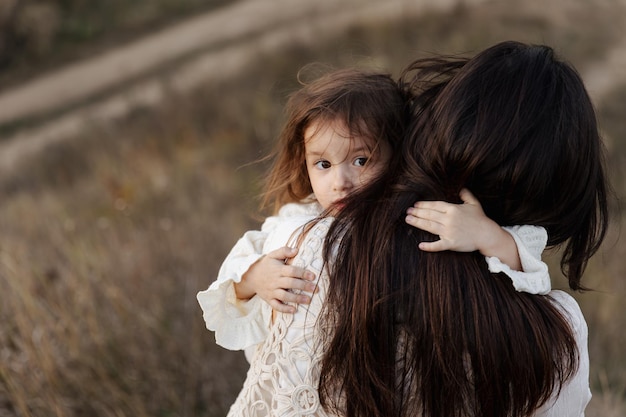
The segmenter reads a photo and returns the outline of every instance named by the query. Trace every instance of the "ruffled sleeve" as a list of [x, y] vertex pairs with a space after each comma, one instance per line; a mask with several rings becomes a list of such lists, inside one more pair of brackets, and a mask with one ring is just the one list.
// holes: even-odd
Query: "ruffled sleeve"
[[198, 293], [197, 298], [202, 310], [207, 329], [214, 331], [217, 344], [231, 350], [241, 350], [259, 343], [265, 339], [271, 318], [271, 307], [256, 295], [249, 300], [240, 300], [236, 298], [233, 280], [219, 282], [217, 281], [208, 289]]
[[515, 271], [495, 257], [486, 257], [486, 259], [490, 272], [495, 273], [503, 272], [510, 277], [514, 287], [517, 291], [544, 295], [549, 293], [551, 289], [551, 283], [547, 265], [540, 259], [547, 242], [547, 232], [543, 227], [526, 225], [521, 226], [503, 227], [514, 239], [516, 244], [523, 271]]
[[[263, 329], [267, 327], [271, 313], [271, 308], [263, 309], [263, 302], [260, 298], [255, 296], [249, 300], [241, 300], [236, 297], [234, 283], [240, 282], [243, 275], [251, 265], [261, 258], [263, 246], [271, 227], [266, 220], [261, 231], [249, 231], [238, 241], [226, 258], [219, 270], [217, 279], [211, 284], [207, 290], [201, 291], [197, 294], [197, 299], [203, 312], [203, 316], [207, 329], [215, 332], [216, 344], [231, 350], [239, 350], [258, 343], [264, 339], [265, 335]], [[264, 310], [270, 310], [269, 314]]]

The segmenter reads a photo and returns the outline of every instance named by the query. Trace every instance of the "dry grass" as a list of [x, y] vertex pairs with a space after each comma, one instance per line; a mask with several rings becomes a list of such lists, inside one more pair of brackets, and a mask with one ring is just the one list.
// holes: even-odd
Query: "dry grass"
[[[221, 415], [242, 380], [241, 357], [217, 352], [202, 324], [194, 294], [215, 274], [215, 268], [235, 237], [223, 231], [238, 232], [251, 225], [239, 214], [242, 208], [233, 195], [234, 190], [246, 189], [238, 182], [246, 179], [225, 175], [236, 158], [220, 149], [220, 141], [227, 140], [236, 148], [243, 147], [237, 135], [215, 137], [219, 142], [205, 144], [195, 132], [176, 126], [161, 132], [162, 136], [144, 130], [137, 141], [124, 141], [129, 129], [97, 134], [93, 141], [108, 141], [107, 145], [83, 144], [89, 148], [74, 149], [76, 157], [89, 153], [81, 171], [63, 171], [63, 165], [58, 165], [52, 188], [15, 193], [3, 206], [0, 270], [3, 286], [2, 321], [13, 324], [1, 330], [3, 399], [16, 415], [87, 415], [91, 416], [126, 415]], [[218, 385], [213, 382], [214, 375], [225, 375]], [[170, 123], [178, 117], [169, 110]], [[169, 143], [163, 138], [177, 138]]]
[[[24, 164], [13, 176], [0, 179], [0, 321], [0, 416], [222, 416], [238, 392], [246, 369], [242, 355], [218, 348], [204, 325], [194, 295], [212, 282], [222, 259], [242, 232], [259, 224], [254, 216], [263, 165], [242, 166], [266, 153], [278, 130], [285, 93], [295, 86], [294, 75], [302, 65], [315, 60], [338, 65], [376, 65], [397, 70], [419, 54], [434, 50], [452, 52], [474, 50], [505, 38], [552, 43], [579, 66], [602, 57], [615, 36], [609, 23], [620, 17], [597, 8], [569, 13], [567, 25], [532, 12], [522, 13], [509, 3], [507, 7], [492, 4], [471, 10], [459, 9], [445, 16], [430, 15], [418, 20], [371, 27], [356, 27], [332, 44], [308, 49], [295, 47], [274, 57], [264, 57], [248, 76], [220, 85], [209, 85], [189, 97], [174, 97], [162, 109], [137, 112], [118, 126], [95, 129], [79, 139], [51, 148]], [[589, 321], [594, 397], [587, 416], [625, 416], [626, 362], [622, 351], [626, 310], [623, 306], [625, 243], [612, 235], [588, 270], [588, 284], [599, 291], [577, 296]], [[599, 108], [603, 127], [612, 138], [611, 163], [614, 168], [626, 159], [623, 112], [626, 107], [626, 89], [622, 87]], [[626, 193], [623, 182], [616, 181], [616, 190], [622, 198]], [[616, 208], [617, 223], [624, 224], [624, 212]], [[591, 27], [593, 21], [605, 22], [603, 26]], [[565, 283], [556, 277], [555, 287]]]

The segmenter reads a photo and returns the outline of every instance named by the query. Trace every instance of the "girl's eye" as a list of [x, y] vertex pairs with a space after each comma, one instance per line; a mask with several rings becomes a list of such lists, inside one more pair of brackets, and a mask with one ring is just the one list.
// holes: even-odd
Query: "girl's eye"
[[356, 158], [354, 162], [354, 165], [360, 167], [364, 167], [369, 159], [370, 158], [364, 157], [358, 157], [360, 158]]
[[322, 160], [318, 161], [313, 165], [320, 169], [329, 169], [331, 166], [330, 162], [325, 160]]

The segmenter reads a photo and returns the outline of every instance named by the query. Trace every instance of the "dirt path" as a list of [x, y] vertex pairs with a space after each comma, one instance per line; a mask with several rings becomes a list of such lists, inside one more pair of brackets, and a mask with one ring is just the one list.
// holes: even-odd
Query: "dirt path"
[[[133, 84], [121, 93], [110, 95], [66, 113], [45, 124], [21, 130], [6, 138], [0, 138], [0, 171], [9, 170], [28, 154], [39, 151], [43, 146], [78, 134], [87, 126], [108, 121], [123, 115], [136, 106], [157, 105], [172, 91], [184, 92], [206, 81], [218, 81], [223, 77], [230, 77], [262, 53], [275, 50], [290, 43], [311, 43], [332, 36], [353, 22], [373, 20], [396, 19], [401, 16], [417, 15], [427, 10], [449, 10], [460, 0], [345, 0], [338, 2], [331, 0], [302, 1], [292, 0], [242, 0], [228, 7], [202, 15], [164, 31], [109, 52], [97, 58], [75, 64], [0, 94], [0, 124], [29, 117], [82, 102], [133, 79]], [[154, 75], [160, 66], [170, 66], [178, 60], [175, 70], [169, 69], [168, 75]], [[485, 0], [465, 0], [465, 4], [478, 4]]]
[[[0, 138], [0, 172], [11, 169], [26, 155], [38, 151], [48, 144], [79, 134], [89, 125], [103, 123], [122, 116], [136, 106], [157, 105], [172, 91], [184, 92], [204, 82], [230, 77], [261, 54], [275, 50], [293, 42], [310, 43], [334, 36], [351, 23], [418, 15], [428, 9], [448, 10], [463, 0], [345, 0], [338, 2], [331, 0], [302, 1], [290, 0], [242, 0], [228, 7], [199, 16], [169, 29], [124, 46], [93, 59], [75, 64], [0, 94], [0, 125], [90, 100], [90, 104], [82, 106], [44, 124], [14, 132], [11, 137]], [[583, 75], [595, 100], [601, 99], [617, 81], [626, 81], [626, 41], [610, 53], [608, 61], [600, 63]], [[102, 93], [117, 87], [130, 80], [134, 81], [122, 91], [108, 96]], [[485, 0], [464, 0], [465, 5], [473, 6]], [[166, 75], [157, 69], [168, 66]]]
[[299, 8], [289, 7], [289, 0], [280, 0], [264, 1], [246, 0], [235, 3], [231, 6], [206, 13], [161, 32], [108, 52], [98, 57], [81, 62], [43, 76], [27, 84], [5, 92], [0, 97], [0, 124], [50, 110], [82, 99], [87, 96], [100, 92], [131, 78], [140, 76], [151, 70], [175, 59], [218, 44], [224, 44], [255, 33], [260, 33], [287, 22], [298, 20], [309, 14], [319, 12], [327, 13], [331, 11], [329, 2], [303, 2]]

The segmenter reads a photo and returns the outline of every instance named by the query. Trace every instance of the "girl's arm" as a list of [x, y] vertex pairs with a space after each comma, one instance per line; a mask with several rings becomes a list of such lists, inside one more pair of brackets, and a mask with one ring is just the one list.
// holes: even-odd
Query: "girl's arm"
[[[311, 275], [301, 268], [284, 265], [285, 259], [296, 254], [289, 255], [287, 246], [273, 251], [268, 250], [286, 244], [291, 233], [299, 226], [316, 213], [316, 208], [305, 204], [288, 204], [279, 210], [279, 215], [267, 218], [260, 231], [248, 231], [235, 245], [224, 261], [218, 273], [217, 279], [205, 290], [197, 293], [197, 299], [202, 309], [206, 327], [215, 332], [216, 343], [230, 350], [240, 350], [258, 343], [264, 340], [271, 318], [273, 305], [280, 311], [293, 311], [294, 307], [283, 303], [293, 301], [304, 304], [311, 300], [307, 294], [298, 295], [291, 293], [291, 289], [306, 290], [310, 288], [301, 278], [309, 279]], [[268, 251], [267, 255], [263, 255], [264, 251]]]
[[237, 242], [220, 267], [217, 278], [206, 290], [198, 292], [197, 299], [202, 310], [206, 328], [214, 332], [217, 344], [227, 349], [234, 350], [240, 350], [254, 345], [264, 340], [271, 317], [271, 308], [264, 306], [262, 300], [255, 298], [248, 300], [239, 300], [235, 291], [235, 283], [240, 281], [250, 265], [254, 264], [262, 256], [261, 251], [268, 234], [262, 229], [261, 231], [249, 231]]
[[517, 290], [536, 294], [547, 294], [550, 290], [550, 282], [547, 265], [541, 261], [541, 254], [547, 241], [547, 235], [544, 228], [533, 226], [518, 226], [510, 228], [503, 228], [485, 215], [479, 202], [468, 189], [463, 189], [460, 194], [463, 204], [455, 204], [439, 201], [430, 201], [418, 202], [407, 210], [406, 223], [439, 236], [440, 240], [432, 242], [423, 242], [418, 246], [422, 250], [432, 252], [447, 250], [469, 252], [477, 250], [485, 256], [491, 272], [503, 272], [511, 278], [514, 286]]
[[314, 274], [295, 266], [287, 265], [287, 261], [296, 255], [298, 251], [288, 246], [294, 246], [298, 237], [307, 223], [318, 215], [321, 209], [318, 203], [301, 204], [291, 203], [282, 207], [275, 223], [269, 231], [266, 241], [263, 247], [263, 255], [252, 263], [248, 264], [240, 279], [233, 285], [237, 299], [244, 300], [259, 298], [265, 301], [276, 311], [290, 313], [295, 312], [295, 307], [286, 303], [306, 304], [310, 303], [310, 295], [300, 292], [305, 291], [310, 292], [314, 290], [310, 281], [315, 278]]

